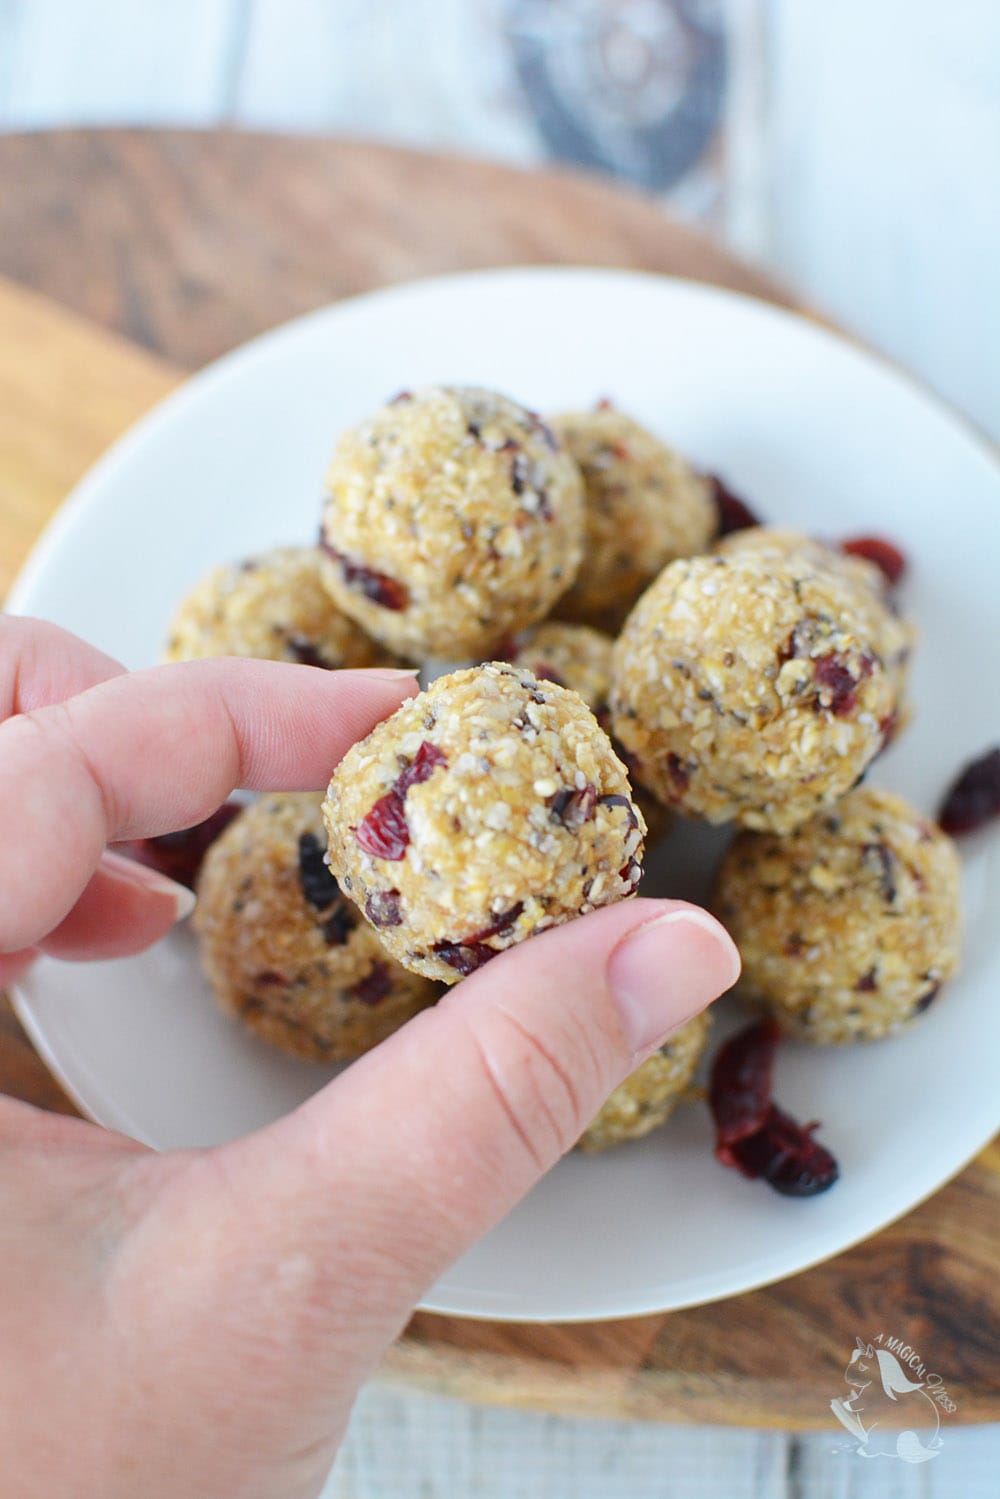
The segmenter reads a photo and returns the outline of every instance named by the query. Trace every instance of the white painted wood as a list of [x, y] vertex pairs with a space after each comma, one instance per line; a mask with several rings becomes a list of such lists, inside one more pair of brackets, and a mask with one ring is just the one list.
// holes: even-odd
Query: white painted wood
[[575, 1420], [467, 1406], [450, 1400], [372, 1387], [361, 1396], [324, 1499], [528, 1499], [787, 1499], [785, 1440], [780, 1434], [707, 1428], [665, 1427], [651, 1424]]
[[949, 1426], [945, 1416], [941, 1429], [942, 1449], [937, 1457], [915, 1466], [890, 1457], [862, 1459], [852, 1449], [845, 1433], [831, 1425], [831, 1432], [810, 1434], [795, 1440], [788, 1467], [788, 1499], [995, 1499], [1000, 1489], [1000, 1426], [966, 1428]]
[[7, 28], [0, 40], [0, 124], [9, 129], [120, 122], [165, 123], [209, 123], [225, 113], [234, 45], [238, 42], [243, 0], [20, 0], [12, 5], [8, 2], [0, 16]]
[[843, 0], [835, 5], [802, 4], [800, 0], [773, 0], [771, 73], [772, 251], [777, 270], [840, 320], [923, 377], [1000, 440], [1000, 6], [989, 0]]
[[523, 163], [539, 159], [540, 148], [520, 102], [506, 47], [499, 44], [505, 0], [352, 0], [251, 0], [251, 21], [235, 113], [239, 123], [267, 128], [324, 130], [387, 139], [412, 145], [499, 156]]

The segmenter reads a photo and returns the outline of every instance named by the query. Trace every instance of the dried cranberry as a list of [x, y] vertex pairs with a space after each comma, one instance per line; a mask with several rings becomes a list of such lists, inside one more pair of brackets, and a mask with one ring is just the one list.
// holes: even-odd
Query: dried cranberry
[[630, 829], [639, 828], [638, 820], [634, 806], [626, 796], [619, 794], [605, 794], [598, 798], [599, 805], [610, 806], [623, 806], [627, 811]]
[[255, 975], [253, 981], [256, 986], [267, 988], [287, 986], [288, 980], [281, 974], [272, 970], [264, 970]]
[[356, 841], [364, 851], [373, 857], [396, 862], [403, 858], [409, 842], [409, 830], [402, 797], [395, 788], [376, 801], [361, 823], [354, 828]]
[[349, 991], [352, 997], [369, 1006], [375, 1006], [391, 992], [392, 980], [387, 964], [376, 962], [368, 974]]
[[523, 902], [517, 902], [514, 906], [495, 916], [492, 921], [483, 928], [470, 935], [466, 943], [479, 944], [491, 937], [505, 933], [517, 920], [523, 912]]
[[815, 1195], [830, 1188], [838, 1179], [839, 1169], [836, 1161], [829, 1151], [812, 1137], [818, 1125], [814, 1122], [803, 1126], [772, 1103], [761, 1126], [755, 1133], [738, 1141], [732, 1149], [732, 1162], [743, 1175], [752, 1178], [763, 1177], [775, 1190], [784, 1195], [800, 1197]]
[[861, 557], [875, 564], [881, 570], [890, 586], [895, 587], [901, 579], [906, 569], [906, 560], [902, 552], [892, 543], [882, 538], [865, 536], [847, 540], [841, 543], [840, 550], [846, 554]]
[[397, 404], [407, 402], [413, 399], [412, 391], [408, 389], [402, 389], [391, 398], [388, 404]]
[[563, 788], [550, 797], [548, 803], [552, 818], [570, 831], [576, 831], [595, 816], [598, 795], [596, 787], [588, 782], [582, 789]]
[[411, 786], [422, 783], [428, 779], [437, 767], [447, 765], [446, 756], [438, 747], [425, 740], [421, 744], [412, 762], [403, 769], [394, 787], [403, 798]]
[[546, 680], [563, 687], [567, 686], [565, 681], [555, 669], [544, 661], [538, 661], [530, 664], [529, 669], [539, 680]]
[[402, 923], [401, 893], [394, 889], [389, 891], [369, 893], [365, 901], [365, 913], [372, 925], [378, 928], [398, 926]]
[[672, 750], [667, 757], [667, 770], [673, 784], [678, 793], [682, 793], [687, 790], [690, 782], [690, 773], [685, 764]]
[[854, 991], [860, 993], [872, 992], [876, 991], [878, 987], [875, 968], [873, 967], [858, 979], [854, 986]]
[[432, 953], [463, 976], [470, 974], [498, 955], [498, 950], [490, 947], [481, 942], [470, 941], [462, 943], [440, 942], [431, 947]]
[[[834, 651], [813, 659], [814, 678], [822, 690], [816, 704], [826, 707], [836, 716], [847, 716], [857, 705], [857, 689], [861, 681], [872, 674], [874, 663], [871, 657], [863, 654], [859, 659], [860, 677], [855, 677], [843, 657]], [[829, 702], [824, 704], [823, 698], [828, 696]]]
[[319, 545], [340, 566], [342, 575], [347, 586], [361, 593], [375, 603], [391, 611], [398, 612], [406, 609], [409, 603], [409, 591], [403, 583], [385, 574], [353, 560], [336, 550], [322, 535]]
[[345, 944], [356, 923], [352, 911], [346, 902], [341, 902], [333, 912], [321, 925], [321, 930], [325, 941], [328, 946], [336, 946]]
[[716, 475], [707, 476], [712, 487], [718, 518], [718, 536], [724, 536], [736, 531], [756, 526], [762, 523], [745, 502], [741, 499]]
[[614, 402], [610, 397], [605, 396], [598, 399], [595, 405], [595, 409], [601, 411], [610, 411], [615, 409]]
[[488, 939], [506, 933], [523, 912], [523, 902], [519, 902], [510, 908], [494, 916], [489, 923], [464, 939], [456, 942], [447, 941], [437, 942], [430, 951], [463, 976], [470, 974], [497, 956], [500, 950], [487, 945]]
[[716, 1127], [716, 1155], [724, 1164], [733, 1165], [732, 1146], [761, 1128], [769, 1109], [774, 1054], [781, 1035], [780, 1027], [774, 1020], [765, 1020], [744, 1029], [720, 1048], [713, 1062], [709, 1091], [709, 1101]]
[[940, 983], [934, 983], [923, 995], [918, 998], [913, 1007], [912, 1013], [914, 1016], [923, 1013], [928, 1009], [938, 996], [941, 987]]
[[773, 1059], [781, 1031], [772, 1019], [746, 1028], [723, 1046], [715, 1058], [711, 1074], [709, 1099], [716, 1126], [716, 1159], [752, 1178], [764, 1177], [774, 1189], [788, 1196], [811, 1196], [832, 1186], [840, 1173], [832, 1155], [811, 1137], [817, 1124], [800, 1125], [770, 1100]]
[[299, 835], [298, 846], [299, 876], [303, 897], [319, 911], [331, 905], [340, 896], [339, 886], [324, 859], [324, 850], [320, 842], [312, 832], [306, 831]]
[[1000, 747], [996, 747], [965, 767], [950, 787], [942, 803], [938, 818], [941, 829], [950, 834], [960, 834], [976, 830], [1000, 814]]
[[209, 847], [228, 825], [243, 809], [237, 802], [228, 801], [205, 820], [187, 829], [150, 838], [133, 840], [114, 845], [116, 851], [193, 889], [204, 857]]
[[427, 780], [436, 768], [446, 764], [446, 758], [441, 750], [428, 741], [423, 740], [413, 761], [405, 765], [390, 791], [379, 798], [359, 825], [353, 829], [358, 845], [371, 856], [393, 861], [401, 860], [409, 843], [409, 829], [405, 814], [404, 800], [409, 787]]
[[286, 638], [287, 648], [297, 663], [327, 670], [331, 670], [331, 663], [324, 659], [314, 644], [301, 635], [289, 634]]
[[893, 709], [879, 721], [879, 728], [881, 736], [881, 751], [887, 748], [892, 742], [898, 731], [900, 719], [898, 710]]

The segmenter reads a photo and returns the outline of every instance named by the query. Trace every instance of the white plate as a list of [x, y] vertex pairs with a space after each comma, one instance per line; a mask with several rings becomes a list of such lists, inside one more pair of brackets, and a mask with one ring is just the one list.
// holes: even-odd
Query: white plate
[[[897, 373], [823, 330], [775, 308], [702, 286], [626, 273], [564, 269], [500, 271], [419, 283], [340, 304], [254, 341], [189, 382], [119, 443], [85, 479], [39, 545], [16, 587], [10, 607], [55, 619], [134, 667], [154, 661], [175, 600], [212, 562], [316, 533], [322, 475], [337, 432], [401, 387], [450, 380], [495, 386], [544, 411], [588, 403], [604, 393], [746, 494], [770, 520], [835, 535], [883, 532], [903, 543], [912, 566], [904, 597], [922, 625], [912, 684], [918, 718], [873, 776], [930, 811], [958, 765], [997, 739], [1000, 474], [989, 453], [955, 419]], [[776, 1097], [796, 1115], [819, 1118], [843, 1171], [836, 1189], [814, 1200], [790, 1201], [715, 1164], [706, 1109], [688, 1106], [662, 1134], [604, 1156], [567, 1158], [510, 1218], [447, 1273], [426, 1299], [433, 1310], [498, 1318], [585, 1319], [639, 1314], [717, 1299], [789, 1274], [838, 1251], [903, 1213], [959, 1169], [1000, 1126], [995, 1060], [1000, 1052], [1000, 856], [997, 835], [979, 834], [963, 846], [967, 932], [964, 973], [914, 1031], [894, 1041], [838, 1051], [788, 1047], [778, 1061]], [[190, 935], [181, 932], [140, 958], [77, 968], [42, 961], [19, 989], [18, 1011], [54, 1071], [89, 1115], [161, 1148], [216, 1143], [274, 1118], [326, 1080], [327, 1073], [270, 1053], [219, 1015], [198, 972]]]

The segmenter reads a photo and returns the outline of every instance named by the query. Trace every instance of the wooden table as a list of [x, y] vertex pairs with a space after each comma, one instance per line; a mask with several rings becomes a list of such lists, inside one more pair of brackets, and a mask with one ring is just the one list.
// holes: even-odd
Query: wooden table
[[[688, 276], [788, 303], [774, 286], [636, 197], [594, 181], [348, 143], [221, 134], [81, 132], [0, 139], [0, 595], [5, 591], [38, 531], [80, 473], [121, 430], [189, 371], [262, 329], [336, 298], [392, 281], [456, 269], [514, 263], [578, 262], [627, 266]], [[1000, 1299], [996, 1292], [1000, 1215], [1000, 1148], [994, 1143], [956, 1180], [894, 1227], [825, 1265], [744, 1297], [669, 1315], [586, 1326], [544, 1327], [485, 1323], [420, 1314], [385, 1361], [384, 1376], [464, 1398], [568, 1412], [793, 1428], [825, 1427], [855, 1336], [898, 1335], [925, 1353], [959, 1404], [952, 1422], [1000, 1419]], [[0, 1089], [45, 1107], [72, 1111], [5, 1005], [0, 1011]]]

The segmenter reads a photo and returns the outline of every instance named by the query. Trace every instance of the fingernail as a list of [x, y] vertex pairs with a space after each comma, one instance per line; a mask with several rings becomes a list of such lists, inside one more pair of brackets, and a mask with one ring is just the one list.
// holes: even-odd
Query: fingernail
[[179, 922], [192, 914], [197, 903], [195, 892], [183, 885], [132, 859], [108, 851], [102, 856], [101, 865], [116, 879], [122, 879], [147, 892], [169, 898], [173, 901], [175, 909], [175, 921]]
[[607, 969], [609, 983], [627, 1041], [636, 1055], [661, 1043], [663, 1039], [733, 985], [739, 975], [740, 961], [737, 947], [722, 926], [706, 912], [686, 906], [663, 915], [632, 931], [612, 952]]
[[364, 668], [364, 674], [369, 678], [391, 682], [417, 678], [419, 671], [418, 667], [401, 669], [389, 668]]

